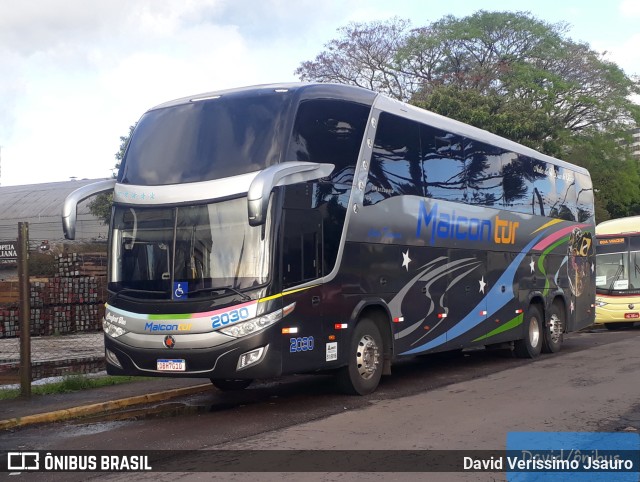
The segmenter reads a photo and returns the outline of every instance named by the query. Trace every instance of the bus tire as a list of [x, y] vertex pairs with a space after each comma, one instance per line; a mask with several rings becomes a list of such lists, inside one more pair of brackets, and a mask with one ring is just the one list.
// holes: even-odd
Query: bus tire
[[524, 317], [524, 327], [523, 338], [515, 341], [514, 348], [515, 355], [519, 358], [535, 358], [540, 354], [542, 346], [543, 320], [540, 310], [536, 305], [530, 305]]
[[565, 327], [564, 312], [562, 305], [556, 302], [552, 305], [547, 322], [546, 322], [543, 330], [542, 343], [542, 353], [555, 353], [560, 350], [563, 342], [563, 335]]
[[252, 383], [253, 379], [219, 379], [211, 378], [211, 383], [218, 389], [222, 391], [237, 391], [242, 390], [246, 388]]
[[337, 385], [345, 393], [353, 395], [366, 395], [374, 392], [380, 381], [383, 369], [383, 343], [379, 328], [372, 320], [364, 318], [356, 326], [349, 346], [347, 366], [341, 368], [337, 374]]

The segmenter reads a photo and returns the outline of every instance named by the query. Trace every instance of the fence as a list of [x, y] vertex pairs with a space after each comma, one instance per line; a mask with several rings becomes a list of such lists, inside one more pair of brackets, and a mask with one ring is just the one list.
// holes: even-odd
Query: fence
[[[67, 252], [53, 255], [53, 275], [45, 277], [29, 276], [30, 291], [31, 379], [36, 379], [63, 375], [101, 371], [105, 368], [101, 321], [104, 315], [104, 304], [106, 300], [106, 279], [107, 261], [106, 252], [91, 252], [85, 253]], [[19, 382], [20, 355], [20, 327], [19, 323], [20, 305], [19, 282], [12, 281], [0, 281], [0, 384]]]

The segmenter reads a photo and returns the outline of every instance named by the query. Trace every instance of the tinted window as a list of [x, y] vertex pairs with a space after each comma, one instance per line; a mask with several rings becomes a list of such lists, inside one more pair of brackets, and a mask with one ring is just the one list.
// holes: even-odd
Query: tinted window
[[331, 176], [332, 181], [342, 184], [351, 184], [370, 109], [366, 106], [350, 102], [335, 100], [307, 100], [300, 104], [285, 161], [301, 161], [321, 163], [331, 163], [336, 166]]
[[594, 222], [594, 202], [593, 189], [590, 177], [587, 175], [580, 173], [575, 173], [576, 183], [576, 198], [577, 216], [579, 222]]
[[566, 220], [573, 221], [577, 220], [576, 193], [576, 186], [574, 173], [566, 168], [556, 167], [556, 176], [555, 180], [556, 194], [556, 200], [550, 212], [550, 216]]
[[365, 193], [364, 205], [374, 204], [389, 197], [399, 195], [413, 195], [424, 196], [422, 171], [420, 159], [419, 123], [386, 113], [381, 113], [375, 139], [368, 182]]
[[507, 157], [506, 161], [509, 161], [508, 153], [499, 148], [475, 141], [467, 141], [465, 148], [469, 203], [474, 204], [488, 206], [501, 206], [503, 202], [503, 180], [502, 158]]
[[278, 162], [282, 149], [283, 126], [286, 119], [287, 94], [271, 93], [258, 95], [232, 94], [218, 98], [178, 105], [150, 111], [141, 118], [133, 134], [118, 177], [119, 182], [141, 185], [160, 185], [202, 181], [227, 177], [259, 170]]
[[463, 139], [459, 136], [427, 126], [421, 126], [422, 162], [426, 189], [425, 196], [451, 201], [466, 202], [465, 162], [463, 152]]
[[328, 182], [321, 181], [312, 183], [312, 208], [317, 210], [321, 215], [322, 229], [322, 271], [326, 274], [333, 269], [337, 256], [360, 147], [363, 139], [370, 108], [357, 103], [333, 100], [308, 100], [300, 104], [287, 154], [286, 160], [293, 160], [336, 164]]

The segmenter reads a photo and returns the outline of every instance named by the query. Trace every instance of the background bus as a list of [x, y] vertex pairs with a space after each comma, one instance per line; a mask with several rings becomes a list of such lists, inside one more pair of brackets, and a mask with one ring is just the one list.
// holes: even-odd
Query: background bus
[[632, 326], [636, 321], [640, 321], [640, 216], [629, 217], [605, 221], [597, 225], [596, 230], [597, 243], [596, 270], [596, 288], [597, 292], [596, 307], [596, 324], [602, 324], [608, 329], [613, 330]]
[[357, 87], [325, 84], [281, 84], [228, 90], [171, 101], [145, 112], [133, 133], [116, 179], [71, 194], [62, 213], [65, 231], [71, 237], [76, 203], [93, 192], [115, 189], [110, 235], [109, 295], [104, 325], [108, 373], [158, 376], [207, 377], [219, 388], [242, 388], [255, 379], [291, 373], [336, 372], [339, 385], [348, 393], [370, 394], [399, 357], [471, 347], [507, 346], [524, 358], [559, 350], [565, 333], [593, 323], [594, 310], [593, 192], [589, 172], [489, 133]]

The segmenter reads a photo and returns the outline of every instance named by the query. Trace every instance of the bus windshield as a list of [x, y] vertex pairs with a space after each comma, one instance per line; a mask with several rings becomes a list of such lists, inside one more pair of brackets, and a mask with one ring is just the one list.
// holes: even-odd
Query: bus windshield
[[203, 181], [228, 177], [260, 170], [278, 162], [280, 154], [288, 103], [288, 94], [273, 92], [269, 94], [249, 95], [231, 94], [216, 98], [151, 110], [142, 116], [133, 133], [119, 173], [118, 182], [136, 185], [164, 185]]
[[[270, 256], [269, 235], [262, 236], [262, 227], [251, 227], [247, 221], [246, 197], [208, 204], [161, 208], [117, 206], [114, 212], [111, 243], [111, 265], [109, 287], [111, 291], [135, 298], [176, 299], [173, 288], [179, 284], [182, 295], [179, 299], [210, 297], [230, 291], [238, 291], [261, 285], [268, 281], [270, 270]], [[265, 233], [270, 233], [268, 219]]]
[[596, 286], [599, 292], [605, 293], [614, 291], [621, 292], [640, 289], [640, 246], [636, 246], [638, 243], [635, 238], [602, 238], [598, 240], [597, 250], [596, 277]]

